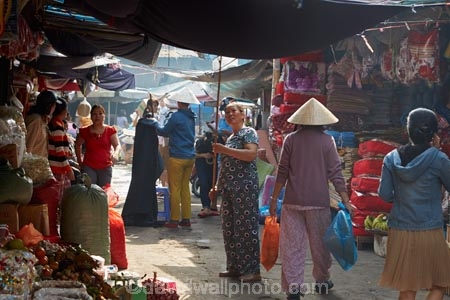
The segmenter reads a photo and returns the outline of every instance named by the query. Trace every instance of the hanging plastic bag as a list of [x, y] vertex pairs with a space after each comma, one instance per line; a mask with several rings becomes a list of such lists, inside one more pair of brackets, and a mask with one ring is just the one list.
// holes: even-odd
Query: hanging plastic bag
[[339, 205], [340, 210], [339, 210], [326, 231], [324, 237], [324, 242], [326, 246], [342, 268], [346, 271], [348, 270], [356, 263], [358, 255], [357, 248], [355, 242], [350, 214], [341, 201], [338, 205]]
[[89, 117], [90, 115], [91, 106], [89, 102], [87, 100], [85, 96], [82, 101], [80, 103], [77, 108], [76, 115], [80, 117]]
[[268, 271], [274, 266], [278, 257], [279, 243], [279, 231], [280, 233], [279, 225], [277, 222], [277, 217], [267, 216], [265, 220], [265, 224], [263, 232], [261, 252], [261, 263], [265, 268]]

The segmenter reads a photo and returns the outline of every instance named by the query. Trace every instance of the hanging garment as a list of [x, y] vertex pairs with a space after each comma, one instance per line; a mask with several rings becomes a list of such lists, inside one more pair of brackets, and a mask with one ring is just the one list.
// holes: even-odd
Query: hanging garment
[[156, 181], [161, 174], [163, 169], [161, 157], [158, 150], [158, 138], [154, 126], [150, 125], [151, 121], [145, 118], [141, 118], [138, 122], [136, 128], [133, 153], [132, 174], [130, 185], [124, 206], [122, 212], [122, 216], [125, 226], [158, 226], [157, 217], [158, 209], [156, 191]]

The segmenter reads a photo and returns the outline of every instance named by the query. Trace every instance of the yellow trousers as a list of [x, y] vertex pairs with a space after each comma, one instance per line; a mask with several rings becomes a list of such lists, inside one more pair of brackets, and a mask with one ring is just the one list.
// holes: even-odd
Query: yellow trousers
[[190, 178], [195, 159], [182, 159], [170, 157], [168, 163], [168, 178], [170, 197], [170, 202], [171, 206], [170, 213], [170, 217], [171, 221], [180, 221], [180, 208], [181, 210], [181, 219], [191, 219], [191, 193], [189, 185], [190, 181]]

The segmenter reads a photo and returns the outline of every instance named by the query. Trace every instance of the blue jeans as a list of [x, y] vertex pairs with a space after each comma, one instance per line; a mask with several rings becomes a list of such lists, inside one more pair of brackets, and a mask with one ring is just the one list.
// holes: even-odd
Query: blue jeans
[[96, 184], [101, 187], [103, 187], [108, 184], [111, 184], [112, 178], [112, 166], [108, 167], [104, 169], [94, 169], [85, 165], [83, 165], [81, 171], [82, 173], [86, 173], [90, 177], [91, 181], [92, 184]]
[[205, 158], [197, 158], [195, 161], [195, 165], [200, 184], [200, 197], [203, 208], [210, 208], [210, 203], [209, 192], [213, 185], [213, 164], [208, 163]]

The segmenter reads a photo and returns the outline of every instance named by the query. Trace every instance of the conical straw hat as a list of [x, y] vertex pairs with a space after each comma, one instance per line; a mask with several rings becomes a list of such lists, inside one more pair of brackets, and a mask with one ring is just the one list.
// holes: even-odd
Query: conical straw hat
[[191, 104], [200, 104], [200, 103], [197, 98], [189, 88], [185, 87], [173, 93], [168, 95], [167, 98], [169, 100], [174, 101]]
[[321, 103], [315, 98], [310, 98], [307, 102], [300, 107], [296, 112], [289, 117], [288, 122], [293, 124], [310, 125], [324, 125], [336, 123], [340, 120]]

